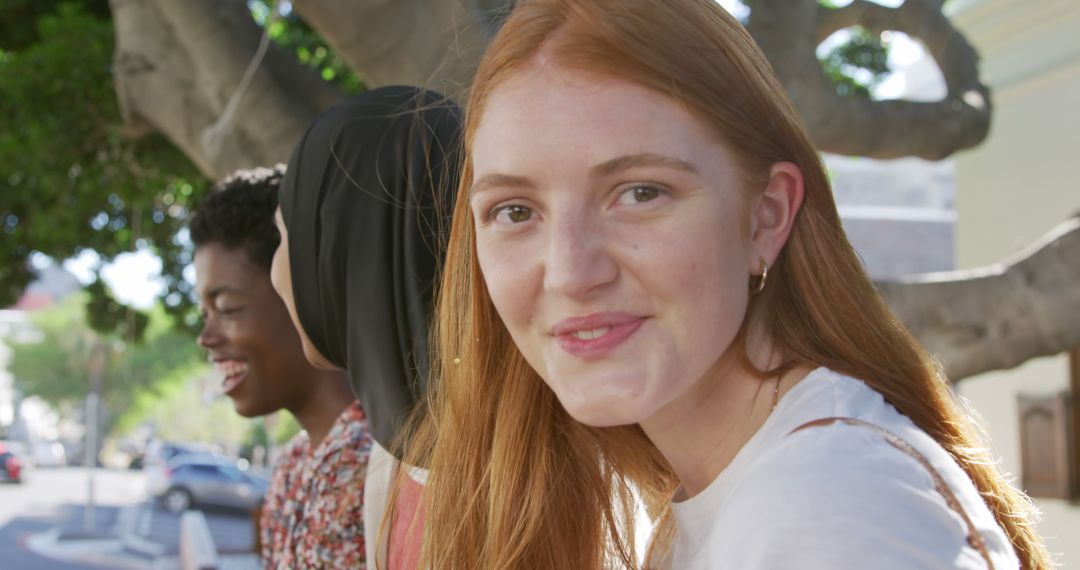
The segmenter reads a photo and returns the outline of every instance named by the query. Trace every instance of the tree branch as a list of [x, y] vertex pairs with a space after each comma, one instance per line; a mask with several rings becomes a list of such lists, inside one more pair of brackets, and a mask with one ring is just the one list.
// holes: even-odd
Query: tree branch
[[258, 45], [261, 33], [242, 0], [151, 0], [147, 1], [111, 0], [116, 36], [114, 76], [122, 113], [132, 132], [140, 132], [148, 125], [168, 136], [209, 178], [219, 178], [236, 169], [271, 164], [286, 160], [296, 141], [315, 113], [341, 98], [340, 92], [290, 55], [272, 45], [256, 73], [229, 128], [224, 133], [220, 148], [206, 148], [201, 134], [218, 120]]
[[1032, 358], [1059, 354], [1080, 346], [1080, 221], [1079, 215], [1059, 225], [1019, 256], [999, 264], [977, 269], [919, 276], [903, 282], [879, 283], [879, 288], [894, 312], [928, 350], [941, 360], [950, 379], [954, 382], [986, 371], [1013, 368]]
[[989, 109], [980, 109], [952, 97], [938, 102], [921, 102], [902, 100], [873, 101], [865, 98], [840, 96], [822, 77], [822, 84], [813, 80], [813, 88], [803, 89], [803, 95], [796, 103], [817, 145], [823, 150], [839, 154], [865, 156], [881, 159], [887, 159], [914, 156], [930, 160], [944, 159], [958, 150], [974, 147], [984, 140], [989, 128], [990, 118]]

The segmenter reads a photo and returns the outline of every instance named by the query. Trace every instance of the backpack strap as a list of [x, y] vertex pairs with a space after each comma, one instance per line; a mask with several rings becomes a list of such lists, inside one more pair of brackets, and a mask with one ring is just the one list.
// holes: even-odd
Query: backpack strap
[[933, 479], [936, 490], [942, 496], [949, 507], [960, 516], [967, 528], [967, 543], [980, 554], [986, 563], [989, 570], [995, 570], [984, 539], [978, 531], [950, 487], [946, 483], [944, 479], [925, 456], [903, 438], [877, 425], [854, 418], [844, 417], [829, 417], [815, 420], [805, 423], [791, 431], [789, 435], [807, 428], [820, 427], [838, 423], [867, 428], [875, 432], [893, 447], [910, 456], [923, 466]]

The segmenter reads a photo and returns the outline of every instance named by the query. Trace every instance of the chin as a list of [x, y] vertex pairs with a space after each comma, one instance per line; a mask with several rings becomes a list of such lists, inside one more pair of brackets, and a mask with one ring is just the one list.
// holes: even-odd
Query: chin
[[569, 415], [582, 424], [592, 427], [612, 427], [641, 423], [657, 410], [655, 403], [658, 399], [648, 387], [649, 382], [641, 374], [620, 370], [585, 373], [568, 371], [558, 376], [569, 381], [560, 383], [547, 382]]
[[652, 409], [636, 398], [615, 397], [611, 396], [605, 397], [587, 397], [569, 398], [560, 400], [567, 412], [577, 421], [587, 426], [600, 428], [613, 427], [636, 424], [646, 420], [651, 415]]
[[256, 402], [250, 402], [240, 398], [233, 398], [231, 397], [235, 412], [242, 417], [250, 419], [260, 417], [271, 413], [277, 410], [270, 409], [266, 406], [261, 406]]

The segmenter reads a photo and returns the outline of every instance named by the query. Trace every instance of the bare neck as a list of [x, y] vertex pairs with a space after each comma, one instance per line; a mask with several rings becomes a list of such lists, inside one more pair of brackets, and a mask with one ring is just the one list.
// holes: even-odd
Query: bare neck
[[348, 377], [344, 371], [318, 371], [308, 379], [315, 387], [308, 397], [296, 407], [289, 410], [308, 434], [311, 450], [317, 449], [329, 433], [344, 410], [354, 402], [356, 398], [349, 383]]
[[[772, 412], [774, 402], [806, 375], [810, 370], [798, 368], [778, 378], [774, 376], [763, 379], [740, 366], [730, 357], [718, 364], [696, 385], [641, 425], [647, 435], [671, 464], [682, 484], [679, 499], [691, 498], [705, 489], [728, 466], [743, 447], [758, 431]], [[757, 363], [761, 369], [768, 369], [777, 364], [772, 358], [761, 358]]]

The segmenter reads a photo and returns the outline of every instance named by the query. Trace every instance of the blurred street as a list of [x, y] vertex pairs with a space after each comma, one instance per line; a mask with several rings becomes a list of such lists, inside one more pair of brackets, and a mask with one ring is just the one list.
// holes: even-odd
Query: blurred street
[[[32, 469], [23, 484], [0, 484], [0, 567], [24, 570], [49, 569], [151, 568], [155, 569], [176, 568], [180, 516], [163, 512], [157, 504], [146, 497], [144, 476], [141, 472], [99, 469], [95, 476], [97, 507], [95, 511], [95, 531], [90, 535], [86, 531], [84, 506], [87, 494], [87, 470], [80, 468]], [[249, 552], [253, 543], [252, 525], [246, 513], [226, 510], [212, 510], [205, 513], [216, 543], [221, 554]]]

